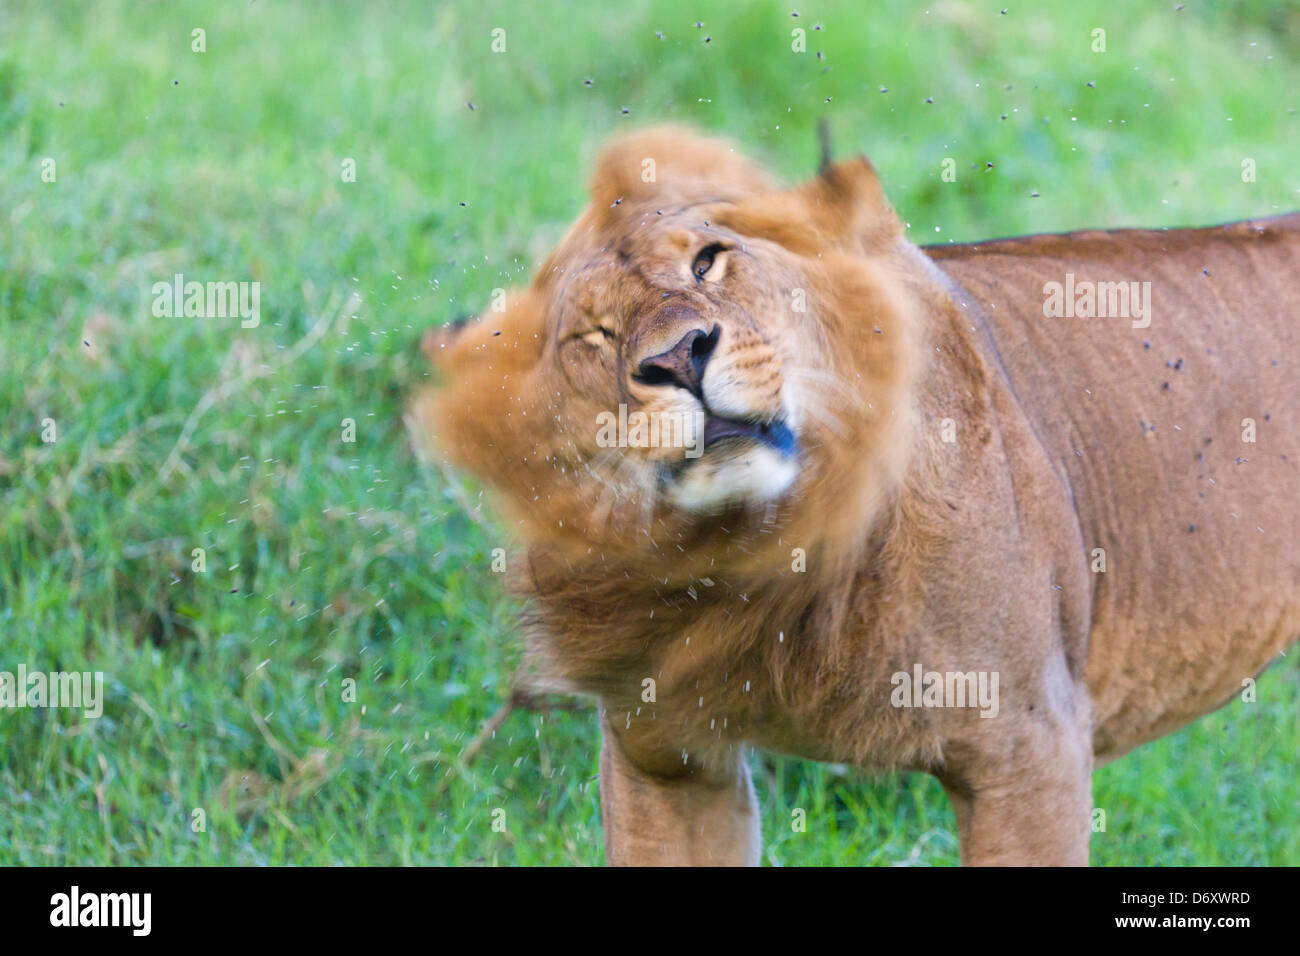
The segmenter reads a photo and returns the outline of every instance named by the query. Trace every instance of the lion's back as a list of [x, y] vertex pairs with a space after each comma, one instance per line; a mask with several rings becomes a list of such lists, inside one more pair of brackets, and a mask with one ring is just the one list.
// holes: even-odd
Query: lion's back
[[[1300, 262], [1300, 213], [1197, 230], [1087, 232], [925, 250], [973, 301], [964, 304], [983, 315], [1013, 393], [1073, 496], [1091, 567], [1100, 548], [1106, 568], [1091, 575], [1091, 642], [1087, 678], [1097, 711], [1097, 751], [1103, 757], [1117, 755], [1226, 701], [1300, 632]], [[1089, 316], [1086, 291], [1119, 283], [1139, 295], [1149, 282], [1148, 314], [1097, 316], [1097, 295]]]

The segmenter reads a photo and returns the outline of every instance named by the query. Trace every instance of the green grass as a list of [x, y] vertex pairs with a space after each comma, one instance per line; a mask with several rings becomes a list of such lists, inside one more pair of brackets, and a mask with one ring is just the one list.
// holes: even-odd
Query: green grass
[[[792, 178], [812, 171], [817, 117], [828, 116], [839, 152], [867, 151], [919, 243], [1094, 226], [1205, 224], [1299, 207], [1300, 10], [1292, 3], [1026, 4], [998, 13], [1008, 0], [813, 4], [754, 3], [566, 4], [65, 3], [18, 0], [0, 8], [0, 395], [0, 668], [103, 670], [107, 682], [105, 716], [90, 722], [62, 710], [0, 711], [0, 864], [598, 863], [603, 857], [595, 782], [598, 734], [591, 712], [516, 713], [468, 766], [458, 755], [503, 699], [518, 653], [514, 614], [489, 566], [491, 549], [505, 543], [472, 485], [424, 470], [408, 449], [400, 408], [425, 373], [413, 346], [424, 327], [482, 307], [492, 288], [522, 280], [580, 209], [587, 162], [602, 137], [634, 125], [674, 118], [727, 134]], [[1289, 661], [1261, 681], [1259, 704], [1236, 704], [1097, 773], [1094, 799], [1108, 820], [1092, 844], [1096, 864], [1300, 864], [1297, 668]], [[952, 813], [928, 777], [869, 778], [791, 759], [755, 758], [769, 863], [955, 863]], [[262, 322], [152, 317], [150, 286], [179, 272], [192, 279], [261, 281]], [[792, 28], [807, 29], [807, 54], [791, 53]], [[506, 53], [489, 52], [492, 28], [506, 28]], [[1107, 30], [1107, 53], [1090, 52], [1092, 28]], [[193, 28], [206, 29], [207, 53], [190, 52]], [[207, 572], [191, 572], [192, 548], [206, 549]], [[939, 179], [945, 157], [957, 161], [957, 183]], [[1257, 182], [1242, 183], [1242, 158], [1255, 159]], [[342, 419], [356, 420], [356, 443], [341, 442]], [[807, 810], [807, 832], [791, 830], [792, 809]], [[357, 182], [341, 181], [342, 159], [356, 160]], [[43, 419], [56, 421], [57, 442], [41, 441]], [[342, 701], [343, 679], [356, 680], [357, 702]], [[492, 831], [493, 809], [506, 810], [506, 833]], [[57, 181], [41, 181], [44, 159], [56, 160]], [[206, 831], [191, 829], [194, 808], [205, 809]]]

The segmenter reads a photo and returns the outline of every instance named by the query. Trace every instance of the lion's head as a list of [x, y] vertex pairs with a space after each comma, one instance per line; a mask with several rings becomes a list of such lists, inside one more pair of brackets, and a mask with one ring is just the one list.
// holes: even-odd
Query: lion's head
[[420, 399], [420, 421], [449, 462], [467, 468], [499, 491], [529, 540], [608, 554], [653, 550], [678, 569], [693, 564], [701, 537], [719, 542], [740, 561], [771, 545], [812, 547], [838, 535], [864, 534], [867, 511], [901, 471], [911, 414], [907, 398], [915, 351], [911, 296], [886, 266], [907, 244], [866, 158], [830, 165], [801, 187], [784, 188], [725, 144], [674, 128], [628, 135], [601, 152], [590, 186], [591, 203], [531, 281], [468, 325], [431, 331], [422, 343], [443, 382]]

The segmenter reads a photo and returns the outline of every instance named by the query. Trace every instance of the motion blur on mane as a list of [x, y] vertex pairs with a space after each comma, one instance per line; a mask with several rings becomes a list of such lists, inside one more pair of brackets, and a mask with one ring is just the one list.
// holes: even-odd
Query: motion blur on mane
[[[591, 204], [524, 290], [507, 293], [504, 313], [489, 313], [467, 327], [430, 332], [422, 345], [447, 383], [417, 404], [424, 430], [448, 462], [490, 478], [529, 552], [517, 582], [525, 594], [560, 595], [568, 611], [559, 616], [537, 608], [537, 649], [558, 681], [598, 692], [640, 673], [660, 673], [653, 634], [679, 638], [678, 602], [695, 614], [712, 604], [725, 626], [700, 628], [694, 655], [716, 640], [739, 674], [759, 635], [747, 619], [732, 613], [741, 595], [780, 616], [807, 603], [805, 594], [843, 586], [869, 537], [880, 503], [896, 493], [919, 433], [908, 394], [916, 364], [916, 303], [878, 258], [902, 233], [865, 158], [831, 166], [803, 187], [785, 189], [723, 143], [671, 128], [626, 137], [602, 151], [590, 184]], [[624, 405], [657, 420], [703, 413], [705, 454], [693, 460], [679, 448], [604, 448], [598, 442], [598, 418]], [[813, 705], [812, 687], [782, 685], [785, 694]], [[793, 680], [779, 646], [769, 667]], [[669, 593], [707, 578], [691, 598]]]

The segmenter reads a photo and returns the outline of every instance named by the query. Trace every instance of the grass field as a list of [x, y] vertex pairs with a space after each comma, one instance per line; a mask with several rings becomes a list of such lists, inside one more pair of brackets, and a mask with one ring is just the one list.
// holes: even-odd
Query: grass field
[[[985, 2], [548, 4], [80, 3], [12, 0], [0, 13], [0, 669], [104, 671], [104, 716], [90, 721], [69, 710], [0, 710], [0, 864], [597, 864], [603, 857], [595, 782], [598, 732], [590, 710], [513, 714], [469, 764], [460, 752], [502, 702], [518, 654], [514, 612], [489, 568], [491, 549], [506, 543], [474, 485], [425, 470], [410, 451], [400, 410], [425, 373], [414, 346], [423, 328], [483, 307], [492, 288], [522, 281], [581, 207], [587, 160], [605, 135], [669, 118], [730, 135], [793, 179], [813, 170], [816, 118], [827, 116], [839, 151], [869, 153], [917, 243], [1098, 226], [1203, 224], [1300, 208], [1300, 8], [1293, 3], [1024, 4]], [[1260, 682], [1258, 703], [1238, 703], [1097, 773], [1094, 801], [1108, 819], [1092, 841], [1095, 864], [1300, 864], [1300, 675], [1293, 653]], [[874, 778], [790, 759], [754, 757], [770, 864], [955, 864], [953, 817], [936, 782], [920, 776]], [[153, 316], [151, 286], [178, 273], [202, 281], [259, 281], [261, 322]], [[791, 832], [791, 809], [807, 810], [807, 832]], [[791, 51], [794, 28], [806, 29], [807, 53]], [[939, 177], [947, 157], [957, 160], [957, 182]], [[1105, 29], [1106, 52], [1093, 52], [1093, 28]], [[496, 27], [505, 29], [505, 52], [490, 50]], [[343, 680], [356, 680], [356, 702], [343, 701]]]

